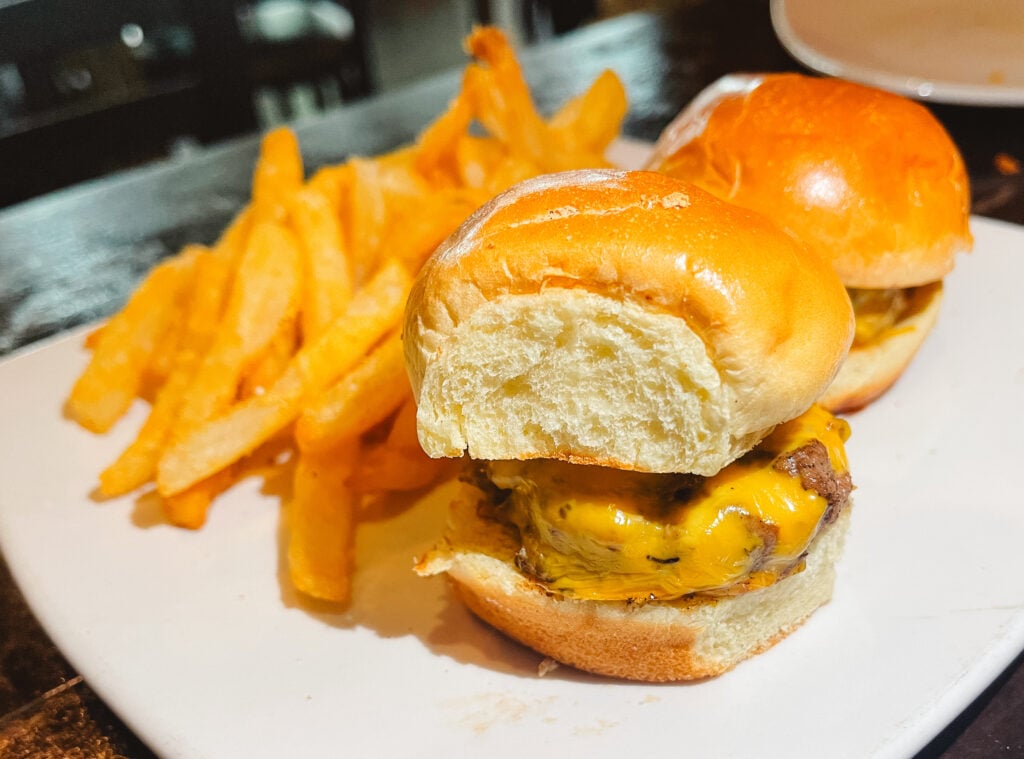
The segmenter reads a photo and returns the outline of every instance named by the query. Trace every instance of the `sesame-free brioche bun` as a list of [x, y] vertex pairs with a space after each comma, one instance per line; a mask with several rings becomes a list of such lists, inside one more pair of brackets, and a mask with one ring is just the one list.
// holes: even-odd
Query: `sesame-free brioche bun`
[[824, 527], [810, 545], [803, 570], [764, 588], [736, 595], [716, 597], [699, 596], [672, 602], [641, 604], [618, 601], [576, 600], [553, 594], [517, 570], [514, 562], [515, 544], [502, 535], [499, 524], [477, 518], [474, 491], [469, 487], [454, 501], [447, 541], [427, 555], [416, 567], [421, 575], [445, 574], [468, 609], [486, 622], [547, 657], [596, 674], [652, 682], [687, 680], [716, 676], [730, 670], [740, 661], [765, 651], [801, 625], [817, 609], [831, 599], [837, 561], [840, 556], [852, 509], [843, 509], [836, 521]]
[[592, 170], [550, 175], [522, 183], [486, 204], [441, 246], [421, 272], [408, 303], [404, 335], [407, 366], [417, 403], [420, 444], [429, 455], [494, 459], [548, 458], [641, 471], [713, 474], [746, 451], [776, 425], [803, 413], [830, 383], [853, 338], [853, 316], [847, 293], [831, 267], [759, 214], [730, 205], [687, 183], [657, 173]]
[[722, 198], [764, 214], [830, 260], [847, 287], [884, 289], [911, 287], [937, 281], [951, 270], [955, 253], [970, 249], [972, 241], [968, 226], [970, 194], [964, 162], [947, 132], [925, 107], [904, 97], [838, 79], [781, 74], [728, 76], [710, 86], [668, 126], [659, 139], [647, 167], [696, 184]]

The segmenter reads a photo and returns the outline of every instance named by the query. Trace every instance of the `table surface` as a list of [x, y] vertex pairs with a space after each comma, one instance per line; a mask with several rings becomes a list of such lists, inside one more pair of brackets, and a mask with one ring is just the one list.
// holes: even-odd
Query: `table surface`
[[[167, 162], [64, 190], [0, 212], [0, 355], [115, 311], [150, 265], [189, 242], [210, 242], [247, 199], [258, 139], [249, 137]], [[602, 22], [552, 42], [522, 51], [522, 62], [541, 111], [550, 112], [607, 67], [615, 70], [625, 82], [632, 106], [623, 130], [629, 136], [650, 141], [702, 87], [727, 72], [802, 69], [780, 46], [771, 28], [766, 0], [688, 0], [659, 15], [629, 15]], [[35, 621], [0, 556], [0, 756], [148, 756], [152, 755], [78, 676]], [[458, 86], [459, 72], [450, 72], [405, 89], [341, 109], [296, 126], [307, 165], [313, 168], [357, 154], [374, 154], [408, 142], [442, 110]], [[1007, 170], [1005, 157], [1024, 158], [1024, 110], [936, 105], [931, 106], [962, 150], [970, 172], [974, 213], [1024, 224], [1024, 175]], [[1020, 657], [990, 688], [919, 755], [925, 757], [1024, 756], [1024, 661]]]

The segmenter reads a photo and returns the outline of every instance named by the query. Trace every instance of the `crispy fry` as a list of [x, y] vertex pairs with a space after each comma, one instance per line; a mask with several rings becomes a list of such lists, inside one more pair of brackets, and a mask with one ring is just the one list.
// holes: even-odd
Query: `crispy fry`
[[102, 324], [90, 330], [86, 335], [83, 342], [83, 347], [90, 351], [94, 350], [99, 343], [105, 324]]
[[429, 196], [403, 214], [397, 216], [386, 232], [380, 246], [399, 260], [411, 271], [417, 271], [440, 243], [458, 228], [480, 203], [480, 194], [463, 191], [448, 191]]
[[465, 83], [470, 94], [475, 100], [477, 117], [490, 132], [506, 143], [515, 154], [527, 157], [541, 167], [554, 153], [547, 126], [535, 109], [529, 89], [512, 49], [504, 33], [494, 27], [482, 27], [474, 30], [466, 41], [467, 50], [487, 67], [467, 67]]
[[140, 397], [152, 402], [159, 390], [166, 382], [174, 368], [174, 358], [178, 351], [178, 347], [184, 339], [184, 311], [187, 306], [188, 286], [183, 285], [178, 295], [170, 305], [164, 326], [156, 341], [159, 348], [153, 351], [145, 365], [141, 381], [137, 392]]
[[618, 135], [628, 107], [626, 93], [620, 79], [612, 71], [604, 71], [586, 92], [569, 101], [549, 122], [552, 134], [562, 146], [565, 153], [577, 154], [582, 153], [601, 155]]
[[274, 222], [261, 222], [254, 226], [246, 251], [239, 263], [226, 309], [214, 341], [196, 372], [179, 413], [174, 435], [180, 437], [228, 407], [235, 398], [244, 371], [255, 363], [277, 332], [281, 324], [295, 316], [299, 302], [302, 266], [297, 244], [292, 234], [284, 227]]
[[276, 333], [271, 339], [262, 355], [257, 358], [250, 370], [244, 374], [239, 391], [239, 398], [245, 398], [265, 392], [283, 373], [297, 348], [298, 340], [298, 330], [297, 319], [293, 316], [282, 321]]
[[405, 367], [400, 337], [397, 332], [386, 339], [357, 366], [331, 387], [301, 414], [296, 424], [295, 431], [296, 442], [303, 451], [320, 452], [335, 446], [347, 439], [356, 437], [386, 419], [411, 393]]
[[179, 492], [249, 453], [295, 419], [300, 412], [302, 403], [321, 392], [358, 362], [361, 356], [398, 323], [411, 285], [411, 277], [399, 263], [389, 263], [363, 288], [356, 292], [345, 313], [316, 341], [303, 347], [295, 356], [284, 373], [266, 393], [252, 397], [236, 405], [226, 414], [205, 424], [173, 445], [165, 452], [158, 465], [157, 480], [159, 491], [165, 496]]
[[349, 163], [339, 164], [340, 165], [326, 166], [316, 171], [306, 184], [306, 188], [325, 196], [328, 200], [333, 211], [340, 215], [348, 202], [352, 177], [352, 170]]
[[261, 142], [260, 154], [253, 177], [253, 205], [257, 218], [262, 221], [283, 221], [292, 195], [301, 188], [303, 180], [303, 169], [301, 155], [296, 137], [290, 129], [278, 128], [266, 134]]
[[504, 191], [516, 184], [537, 175], [542, 172], [536, 165], [513, 154], [509, 154], [493, 169], [486, 183], [486, 191], [492, 196]]
[[287, 521], [289, 532], [287, 552], [289, 575], [297, 590], [315, 598], [336, 602], [348, 601], [351, 591], [353, 515], [357, 495], [346, 484], [358, 452], [356, 440], [348, 440], [333, 448], [318, 454], [303, 452], [299, 454], [295, 467], [291, 502], [288, 506]]
[[352, 281], [349, 262], [344, 250], [342, 230], [339, 216], [331, 206], [331, 201], [326, 195], [308, 187], [296, 193], [290, 207], [291, 219], [300, 239], [306, 270], [302, 315], [302, 333], [305, 340], [314, 340], [342, 312], [352, 294]]
[[254, 214], [251, 207], [246, 207], [239, 212], [220, 236], [213, 247], [214, 254], [230, 266], [235, 266], [246, 250], [253, 225]]
[[422, 450], [418, 442], [416, 428], [416, 405], [410, 396], [402, 406], [395, 418], [388, 436], [384, 443], [369, 449], [361, 459], [352, 478], [353, 487], [364, 492], [384, 490], [399, 491], [417, 490], [429, 486], [446, 470], [451, 462], [443, 459], [430, 459]]
[[364, 281], [375, 268], [377, 253], [387, 220], [387, 210], [383, 184], [380, 179], [381, 167], [372, 160], [353, 159], [350, 163], [352, 175], [348, 213], [345, 226], [348, 236], [348, 248], [351, 252], [356, 283]]
[[492, 138], [480, 137], [465, 133], [455, 146], [455, 159], [461, 182], [468, 188], [482, 189], [487, 187], [489, 177], [497, 166], [505, 159], [506, 153], [501, 144]]
[[90, 362], [73, 387], [66, 405], [67, 414], [81, 425], [92, 432], [105, 432], [122, 416], [139, 392], [147, 366], [168, 323], [175, 313], [174, 305], [191, 272], [197, 248], [188, 247], [180, 254], [164, 261], [156, 266], [130, 298], [124, 308], [107, 323], [98, 337]]
[[160, 388], [146, 421], [135, 439], [113, 464], [100, 474], [100, 492], [106, 498], [132, 491], [152, 479], [160, 453], [174, 425], [185, 393], [191, 383], [202, 356], [213, 339], [223, 307], [230, 272], [225, 261], [208, 250], [197, 257], [183, 338], [176, 353], [174, 367], [166, 383]]
[[210, 505], [217, 496], [230, 487], [234, 480], [233, 469], [229, 467], [215, 473], [206, 479], [193, 485], [184, 491], [163, 499], [163, 510], [169, 522], [176, 526], [196, 530], [201, 528], [205, 523]]
[[435, 186], [457, 186], [460, 182], [459, 168], [453, 160], [459, 140], [465, 136], [473, 118], [473, 110], [471, 102], [462, 91], [452, 100], [446, 112], [425, 129], [418, 139], [415, 160], [415, 168]]
[[[409, 145], [377, 156], [372, 159], [385, 170], [401, 170], [402, 174], [411, 177], [415, 176], [417, 148], [415, 145]], [[416, 181], [422, 181], [421, 177], [415, 177]], [[423, 188], [427, 185], [418, 185]]]
[[430, 195], [431, 188], [412, 166], [410, 161], [356, 159], [350, 162], [353, 173], [347, 228], [349, 235], [348, 242], [356, 283], [362, 282], [375, 271], [382, 254], [391, 254], [382, 248], [381, 242], [397, 209], [414, 206]]

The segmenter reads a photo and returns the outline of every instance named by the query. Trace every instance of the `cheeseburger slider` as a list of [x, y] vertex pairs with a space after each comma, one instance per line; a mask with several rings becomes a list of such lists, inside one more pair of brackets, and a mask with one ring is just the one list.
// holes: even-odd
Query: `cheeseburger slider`
[[849, 291], [858, 322], [852, 351], [836, 380], [819, 401], [836, 412], [857, 409], [882, 394], [898, 379], [936, 321], [942, 294], [942, 277], [951, 270], [955, 253], [970, 249], [968, 182], [963, 161], [948, 134], [924, 106], [902, 97], [841, 80], [785, 74], [728, 76], [709, 87], [665, 129], [647, 167], [693, 183], [728, 201], [763, 213], [831, 261]]
[[463, 601], [482, 619], [552, 659], [597, 673], [652, 682], [713, 676], [776, 643], [829, 598], [848, 515], [850, 481], [843, 446], [848, 426], [812, 403], [832, 379], [853, 337], [853, 316], [846, 293], [831, 267], [758, 214], [732, 206], [689, 184], [655, 173], [594, 170], [551, 175], [526, 182], [493, 199], [442, 245], [422, 271], [408, 303], [404, 335], [407, 365], [418, 404], [418, 438], [431, 457], [467, 457], [461, 492], [452, 506], [447, 535], [416, 567], [424, 575], [446, 572]]

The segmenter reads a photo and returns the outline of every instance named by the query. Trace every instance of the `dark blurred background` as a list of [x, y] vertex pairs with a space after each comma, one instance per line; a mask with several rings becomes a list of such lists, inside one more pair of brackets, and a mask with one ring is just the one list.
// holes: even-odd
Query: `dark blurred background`
[[664, 3], [635, 0], [187, 0], [0, 0], [0, 207], [74, 183], [156, 159], [187, 153], [195, 147], [302, 118], [463, 63], [460, 41], [474, 23], [498, 23], [521, 45], [554, 36], [601, 18]]

